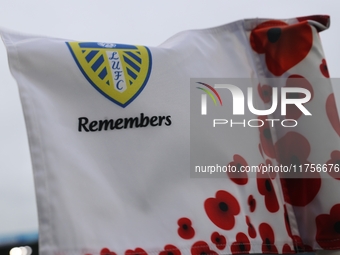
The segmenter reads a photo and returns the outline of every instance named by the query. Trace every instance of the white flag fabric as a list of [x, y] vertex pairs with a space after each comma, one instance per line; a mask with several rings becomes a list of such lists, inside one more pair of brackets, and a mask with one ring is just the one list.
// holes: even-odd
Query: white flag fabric
[[[280, 20], [260, 19], [241, 20], [218, 27], [181, 32], [157, 47], [95, 42], [83, 42], [22, 34], [1, 29], [1, 35], [7, 49], [10, 69], [18, 84], [26, 125], [33, 167], [38, 210], [40, 253], [44, 255], [176, 255], [185, 254], [200, 255], [262, 253], [295, 253], [305, 251], [340, 249], [340, 176], [329, 170], [329, 166], [340, 164], [340, 127], [332, 88], [319, 34], [329, 26], [329, 17], [321, 15]], [[225, 147], [226, 165], [237, 167], [274, 165], [294, 166], [320, 164], [324, 172], [315, 172], [313, 178], [283, 178], [279, 173], [259, 174], [244, 173], [236, 178], [224, 173], [225, 178], [194, 178], [190, 174], [190, 78], [251, 78], [260, 81], [252, 88], [254, 101], [270, 107], [274, 92], [272, 85], [262, 83], [268, 78], [283, 78], [285, 88], [296, 87], [289, 82], [294, 78], [304, 79], [302, 87], [310, 92], [310, 100], [300, 108], [291, 104], [287, 109], [287, 118], [296, 120], [300, 123], [292, 129], [274, 129], [268, 121], [246, 133], [240, 127], [226, 129], [227, 144], [220, 143], [206, 144], [216, 151]], [[195, 83], [203, 91], [214, 96], [213, 84]], [[301, 111], [304, 107], [312, 112], [313, 120]], [[233, 102], [223, 98], [223, 104], [231, 109]], [[323, 83], [313, 83], [312, 79], [319, 79]]]

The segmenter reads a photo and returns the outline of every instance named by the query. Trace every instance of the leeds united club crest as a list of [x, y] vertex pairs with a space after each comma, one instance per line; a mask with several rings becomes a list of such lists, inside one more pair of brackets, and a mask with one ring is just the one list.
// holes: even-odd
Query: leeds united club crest
[[150, 52], [148, 48], [144, 46], [139, 46], [119, 44], [107, 43], [79, 42], [66, 42], [80, 70], [85, 77], [94, 88], [103, 95], [110, 100], [123, 108], [130, 104], [141, 92], [144, 88], [150, 75], [152, 62]]

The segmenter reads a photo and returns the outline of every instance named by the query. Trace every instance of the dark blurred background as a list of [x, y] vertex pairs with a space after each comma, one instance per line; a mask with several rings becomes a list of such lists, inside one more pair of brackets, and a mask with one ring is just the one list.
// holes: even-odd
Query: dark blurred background
[[0, 255], [37, 255], [39, 254], [38, 243], [38, 234], [36, 233], [32, 233], [28, 234], [24, 234], [11, 236], [0, 237]]
[[12, 245], [8, 245], [0, 246], [0, 255], [26, 255], [37, 255], [39, 254], [38, 249], [38, 242], [34, 242], [36, 243], [24, 243], [19, 246]]

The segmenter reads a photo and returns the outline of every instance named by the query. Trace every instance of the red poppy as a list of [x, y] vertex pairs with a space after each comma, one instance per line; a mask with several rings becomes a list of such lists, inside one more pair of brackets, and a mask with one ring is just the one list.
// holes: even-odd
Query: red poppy
[[220, 190], [216, 192], [216, 198], [209, 198], [205, 200], [204, 205], [205, 210], [210, 220], [218, 227], [225, 230], [230, 230], [234, 227], [235, 223], [235, 215], [238, 215], [240, 212], [240, 207], [238, 202], [234, 196], [226, 191]]
[[291, 249], [291, 247], [287, 244], [286, 243], [283, 247], [282, 252], [284, 254], [288, 254], [295, 253], [295, 251]]
[[320, 189], [321, 185], [321, 181], [320, 177], [316, 177], [318, 178], [281, 178], [281, 184], [286, 187], [286, 192], [288, 193], [288, 197], [284, 196], [286, 202], [291, 204], [295, 206], [304, 206], [310, 203], [316, 196]]
[[340, 137], [340, 124], [339, 117], [336, 105], [335, 98], [334, 94], [333, 93], [329, 95], [326, 101], [326, 112], [329, 120], [333, 128]]
[[300, 236], [295, 235], [293, 236], [292, 237], [294, 245], [295, 252], [298, 253], [312, 251], [314, 250], [309, 246], [304, 244]]
[[250, 212], [254, 212], [256, 208], [256, 201], [252, 195], [249, 196], [247, 202], [248, 200], [249, 209], [250, 207]]
[[270, 127], [270, 122], [266, 121], [267, 118], [268, 120], [268, 116], [259, 116], [258, 119], [262, 120], [264, 124], [263, 126], [259, 127], [260, 136], [260, 140], [263, 152], [269, 157], [274, 158], [275, 158], [275, 150], [272, 138]]
[[268, 85], [262, 85], [262, 87], [259, 83], [258, 86], [258, 91], [259, 95], [265, 104], [266, 103], [267, 103], [271, 102], [272, 96], [272, 87]]
[[322, 59], [322, 63], [320, 65], [320, 70], [324, 77], [325, 76], [327, 78], [331, 77], [329, 75], [329, 73], [326, 61], [325, 59]]
[[187, 218], [183, 217], [185, 218], [180, 218], [177, 223], [178, 223], [179, 226], [178, 231], [179, 236], [184, 239], [189, 239], [193, 238], [195, 234], [195, 230], [193, 229], [191, 220]]
[[287, 210], [286, 205], [284, 205], [284, 214], [285, 224], [288, 236], [291, 237], [292, 237], [291, 227], [290, 226], [290, 222]]
[[278, 253], [278, 251], [275, 245], [275, 238], [274, 233], [270, 225], [266, 223], [261, 223], [259, 227], [259, 230], [262, 241], [262, 252], [265, 253]]
[[226, 247], [226, 242], [227, 242], [225, 237], [224, 236], [219, 234], [218, 232], [214, 232], [213, 234], [212, 232], [211, 239], [212, 243], [214, 243], [215, 244], [217, 249], [222, 250]]
[[134, 250], [127, 250], [125, 251], [125, 255], [147, 255], [147, 252], [145, 251], [141, 248], [137, 248]]
[[331, 153], [331, 159], [326, 162], [327, 166], [327, 170], [328, 174], [332, 176], [334, 178], [338, 180], [340, 180], [340, 151], [336, 150]]
[[100, 251], [100, 255], [116, 255], [116, 253], [111, 251], [107, 248], [104, 248]]
[[241, 156], [237, 154], [236, 153], [233, 157], [233, 161], [228, 164], [228, 167], [236, 167], [237, 171], [236, 172], [232, 172], [228, 171], [227, 173], [230, 179], [234, 182], [239, 185], [245, 185], [248, 181], [248, 176], [246, 172], [240, 172], [241, 167], [244, 166], [248, 166], [248, 165], [245, 159]]
[[265, 60], [268, 70], [276, 76], [280, 76], [305, 58], [309, 52], [312, 46], [313, 38], [312, 31], [310, 25], [305, 21], [297, 24], [289, 25], [287, 23], [277, 20], [270, 20], [260, 24], [253, 29], [250, 35], [250, 43], [253, 50], [260, 54], [265, 54]]
[[248, 237], [243, 233], [241, 232], [236, 235], [236, 240], [231, 246], [231, 253], [234, 254], [249, 254], [249, 252], [251, 248], [251, 246]]
[[210, 250], [209, 246], [206, 242], [202, 241], [197, 241], [196, 244], [195, 242], [191, 248], [191, 254], [194, 255], [204, 255], [202, 254], [209, 255], [218, 255], [215, 251], [211, 250]]
[[[300, 134], [296, 132], [290, 131], [285, 134], [284, 136], [279, 139], [275, 145], [276, 149], [279, 153], [277, 155], [277, 161], [282, 164], [286, 166], [290, 166], [292, 164], [297, 166], [297, 167], [304, 163], [307, 163], [307, 159], [310, 153], [310, 145], [308, 141], [305, 137]], [[298, 169], [300, 168], [295, 168]]]
[[278, 211], [279, 209], [279, 205], [274, 187], [273, 186], [272, 181], [269, 175], [267, 174], [263, 174], [259, 171], [257, 174], [257, 187], [259, 191], [260, 194], [264, 196], [265, 204], [268, 211], [273, 213]]
[[165, 246], [163, 251], [160, 252], [159, 255], [181, 255], [181, 253], [179, 249], [176, 246], [169, 244]]
[[293, 236], [292, 237], [294, 245], [294, 249], [296, 253], [299, 253], [304, 252], [304, 245], [300, 236], [295, 235]]
[[[328, 15], [309, 15], [311, 16], [297, 17], [296, 19], [301, 22], [304, 21], [315, 21], [321, 24], [327, 28], [328, 26], [329, 28], [330, 18]], [[317, 26], [315, 26], [315, 29], [319, 32], [324, 30], [324, 28]]]
[[246, 223], [248, 227], [248, 235], [252, 238], [256, 238], [256, 231], [250, 220], [249, 216], [246, 216]]
[[[312, 201], [320, 190], [321, 184], [320, 174], [315, 171], [314, 173], [309, 172], [305, 173], [306, 168], [302, 167], [302, 173], [299, 172], [300, 166], [305, 166], [305, 164], [310, 164], [307, 159], [310, 153], [310, 144], [306, 138], [297, 132], [290, 131], [277, 141], [275, 145], [277, 153], [277, 159], [278, 163], [289, 168], [293, 167], [295, 166], [297, 171], [293, 173], [290, 173], [290, 178], [284, 178], [286, 174], [282, 174], [282, 178], [280, 180], [283, 187], [285, 187], [286, 193], [284, 197], [285, 201], [295, 206], [304, 206]], [[297, 178], [291, 178], [293, 175]], [[306, 178], [307, 175], [310, 178]]]
[[[291, 75], [287, 78], [285, 87], [295, 87], [307, 89], [311, 94], [311, 98], [310, 98], [309, 102], [313, 99], [314, 95], [313, 87], [312, 86], [307, 79], [306, 79], [302, 76], [298, 75], [294, 74], [296, 75]], [[287, 104], [286, 107], [286, 119], [292, 119], [296, 120], [303, 114], [301, 110], [295, 105], [293, 104]], [[305, 98], [305, 95], [302, 93], [287, 93], [286, 97], [289, 99]]]
[[316, 240], [319, 245], [323, 248], [328, 250], [339, 249], [340, 247], [340, 204], [336, 204], [331, 208], [330, 213], [331, 214], [322, 214], [317, 216], [316, 219], [316, 225], [317, 229], [316, 234]]

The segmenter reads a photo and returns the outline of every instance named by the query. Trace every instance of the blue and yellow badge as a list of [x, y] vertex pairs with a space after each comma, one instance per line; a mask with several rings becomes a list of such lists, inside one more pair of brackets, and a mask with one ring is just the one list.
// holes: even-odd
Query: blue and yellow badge
[[151, 54], [148, 48], [144, 46], [139, 46], [119, 44], [107, 43], [79, 42], [66, 42], [80, 70], [93, 87], [103, 95], [113, 102], [122, 107], [129, 105], [140, 93], [144, 88], [150, 75], [152, 63]]

